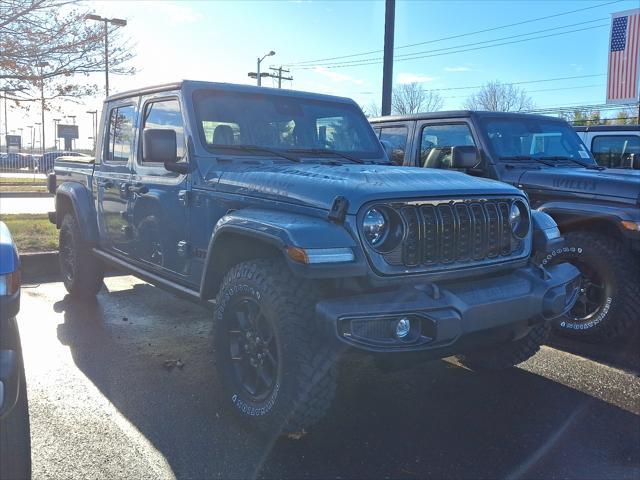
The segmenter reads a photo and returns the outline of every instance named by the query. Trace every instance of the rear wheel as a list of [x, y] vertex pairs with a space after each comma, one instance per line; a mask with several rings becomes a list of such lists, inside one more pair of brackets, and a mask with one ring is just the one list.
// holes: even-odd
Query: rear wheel
[[543, 266], [566, 262], [570, 263], [580, 270], [581, 276], [580, 293], [575, 305], [567, 314], [555, 320], [552, 324], [554, 330], [565, 336], [595, 342], [612, 340], [624, 334], [629, 334], [637, 322], [637, 313], [640, 309], [640, 266], [637, 257], [616, 240], [594, 232], [578, 231], [567, 233], [565, 246], [560, 250], [548, 254], [540, 261]]
[[336, 375], [333, 356], [320, 339], [315, 327], [314, 292], [311, 284], [293, 277], [284, 263], [273, 259], [246, 261], [233, 267], [226, 276], [217, 296], [214, 327], [215, 359], [223, 389], [223, 398], [228, 409], [232, 411], [249, 427], [272, 433], [298, 432], [309, 427], [322, 418], [331, 404], [336, 389]]
[[104, 275], [102, 263], [92, 254], [90, 249], [83, 240], [76, 218], [68, 212], [63, 219], [59, 235], [59, 259], [61, 272], [65, 287], [72, 296], [79, 298], [93, 298], [102, 287]]

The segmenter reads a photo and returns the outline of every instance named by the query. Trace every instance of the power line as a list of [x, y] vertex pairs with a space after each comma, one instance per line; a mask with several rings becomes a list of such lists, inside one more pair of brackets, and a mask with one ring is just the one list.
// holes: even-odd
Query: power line
[[[549, 82], [567, 80], [586, 78], [601, 77], [606, 76], [606, 74], [587, 74], [587, 75], [560, 77], [540, 79], [526, 81], [503, 83], [501, 84], [506, 86], [513, 85], [519, 85]], [[475, 85], [473, 86], [449, 87], [445, 88], [431, 89], [423, 89], [429, 91], [445, 91], [458, 90], [473, 89], [482, 88], [486, 85]]]
[[[509, 24], [502, 25], [485, 29], [440, 38], [427, 41], [399, 46], [393, 49], [396, 50], [448, 40], [474, 35], [525, 24], [572, 14], [605, 6], [621, 2], [622, 0], [616, 0], [578, 9], [526, 20]], [[286, 64], [288, 66], [294, 66], [341, 59], [374, 54], [383, 52], [383, 50], [374, 50], [371, 51], [347, 55], [310, 60], [294, 62]]]
[[[538, 36], [520, 40], [516, 40], [489, 45], [481, 47], [462, 49], [455, 51], [430, 54], [417, 56], [409, 58], [401, 58], [397, 60], [397, 62], [421, 59], [466, 52], [506, 45], [526, 42], [528, 41], [552, 37], [599, 28], [608, 27], [608, 23], [600, 25], [551, 34]], [[323, 68], [331, 69], [336, 68], [343, 68], [359, 66], [374, 65], [382, 63], [382, 61], [364, 61], [361, 63], [354, 63], [352, 64], [340, 63], [329, 65], [324, 65]], [[306, 70], [319, 68], [315, 66], [311, 66], [307, 67], [299, 67], [298, 70]]]
[[[565, 25], [534, 31], [520, 34], [497, 38], [489, 40], [464, 44], [436, 49], [417, 52], [395, 56], [395, 60], [412, 57], [428, 53], [440, 52], [450, 50], [454, 50], [467, 47], [474, 46], [496, 42], [504, 40], [508, 40], [551, 31], [598, 22], [609, 19], [607, 18], [599, 18], [592, 20]], [[346, 65], [374, 61], [378, 61], [382, 60], [381, 56], [380, 57], [372, 58], [357, 60], [335, 63], [337, 62], [325, 63], [318, 63], [304, 67], [306, 69], [313, 67], [332, 65]], [[569, 32], [560, 32], [557, 34], [563, 34]], [[303, 67], [298, 68], [303, 70]], [[593, 27], [597, 28], [598, 26]]]
[[[592, 85], [573, 86], [567, 87], [555, 88], [532, 90], [527, 90], [526, 92], [527, 94], [531, 93], [546, 92], [555, 91], [572, 90], [579, 89], [601, 87], [606, 85], [604, 84], [590, 84]], [[459, 95], [455, 96], [451, 96], [441, 97], [445, 99], [466, 98], [466, 95]]]

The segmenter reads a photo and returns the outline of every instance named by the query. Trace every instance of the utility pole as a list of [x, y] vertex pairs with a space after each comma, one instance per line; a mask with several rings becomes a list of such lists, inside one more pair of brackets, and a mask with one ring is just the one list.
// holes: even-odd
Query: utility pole
[[273, 73], [269, 75], [273, 78], [277, 78], [278, 80], [278, 89], [282, 88], [281, 85], [282, 80], [288, 80], [292, 81], [294, 77], [286, 77], [282, 76], [283, 72], [288, 73], [290, 73], [290, 71], [285, 69], [281, 66], [278, 68], [271, 67], [269, 68], [275, 72], [279, 72], [277, 74]]
[[386, 0], [385, 7], [385, 23], [384, 46], [383, 73], [382, 95], [381, 116], [390, 115], [391, 111], [393, 79], [393, 61], [394, 39], [395, 7], [395, 0]]
[[108, 24], [112, 24], [116, 26], [127, 26], [127, 21], [123, 19], [114, 18], [110, 19], [93, 14], [88, 14], [84, 16], [85, 20], [90, 20], [99, 21], [104, 23], [104, 33], [105, 43], [104, 47], [105, 55], [105, 88], [106, 96], [109, 96], [109, 66], [108, 33]]

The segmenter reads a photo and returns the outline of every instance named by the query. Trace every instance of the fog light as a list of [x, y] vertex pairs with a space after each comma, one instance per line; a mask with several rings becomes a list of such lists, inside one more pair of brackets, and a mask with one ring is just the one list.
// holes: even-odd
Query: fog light
[[397, 338], [402, 338], [406, 337], [409, 333], [411, 328], [410, 320], [404, 316], [397, 322], [395, 330], [395, 334]]

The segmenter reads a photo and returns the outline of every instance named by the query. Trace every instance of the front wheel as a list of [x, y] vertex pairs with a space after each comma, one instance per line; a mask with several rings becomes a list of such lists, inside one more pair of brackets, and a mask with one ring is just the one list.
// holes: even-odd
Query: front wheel
[[573, 264], [581, 273], [580, 293], [575, 305], [567, 314], [555, 320], [552, 324], [554, 330], [565, 336], [592, 342], [609, 341], [629, 333], [637, 321], [637, 313], [640, 309], [640, 268], [637, 257], [616, 240], [594, 232], [578, 231], [567, 233], [564, 247], [556, 251], [547, 253], [540, 263], [544, 266], [565, 262]]
[[275, 259], [263, 259], [239, 263], [226, 274], [216, 300], [214, 335], [215, 359], [222, 386], [222, 395], [228, 409], [232, 411], [249, 427], [272, 433], [298, 432], [309, 427], [322, 418], [332, 402], [336, 387], [336, 375], [333, 356], [320, 339], [314, 324], [314, 292], [311, 284], [294, 277], [283, 262]]

